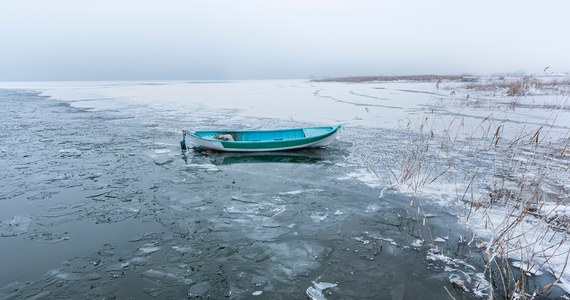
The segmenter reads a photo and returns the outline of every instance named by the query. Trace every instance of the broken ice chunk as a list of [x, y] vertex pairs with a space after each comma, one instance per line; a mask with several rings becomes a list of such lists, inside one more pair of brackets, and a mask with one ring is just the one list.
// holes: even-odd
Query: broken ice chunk
[[0, 224], [0, 236], [4, 237], [15, 236], [23, 234], [27, 232], [32, 220], [29, 216], [20, 215], [22, 216], [16, 216], [10, 219], [3, 220]]
[[318, 282], [312, 281], [313, 285], [312, 287], [307, 288], [306, 293], [309, 298], [313, 300], [326, 300], [326, 299], [322, 291], [328, 288], [332, 288], [337, 286], [337, 284], [330, 283], [324, 282]]
[[140, 251], [145, 254], [150, 254], [155, 252], [159, 250], [162, 247], [156, 246], [152, 243], [146, 243], [148, 244], [144, 244], [141, 248], [140, 246], [139, 251]]

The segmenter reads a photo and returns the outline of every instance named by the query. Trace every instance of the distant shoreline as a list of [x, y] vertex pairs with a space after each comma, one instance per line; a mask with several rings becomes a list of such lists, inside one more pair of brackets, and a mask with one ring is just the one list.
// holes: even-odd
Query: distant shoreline
[[436, 82], [445, 80], [449, 81], [472, 82], [476, 82], [483, 78], [495, 78], [502, 80], [506, 78], [541, 77], [553, 78], [556, 77], [565, 77], [570, 76], [570, 73], [542, 73], [538, 74], [514, 73], [499, 73], [488, 75], [477, 75], [465, 73], [460, 75], [437, 75], [433, 74], [417, 75], [391, 75], [369, 76], [352, 76], [330, 77], [317, 78], [311, 79], [311, 82], [341, 82], [354, 83], [377, 82], [411, 81], [418, 82]]
[[477, 80], [480, 76], [470, 75], [439, 75], [430, 74], [426, 75], [413, 75], [391, 76], [358, 76], [338, 77], [324, 78], [314, 79], [310, 81], [317, 82], [353, 82], [358, 83], [362, 82], [385, 81], [411, 81], [436, 82], [442, 80], [465, 81], [472, 81]]

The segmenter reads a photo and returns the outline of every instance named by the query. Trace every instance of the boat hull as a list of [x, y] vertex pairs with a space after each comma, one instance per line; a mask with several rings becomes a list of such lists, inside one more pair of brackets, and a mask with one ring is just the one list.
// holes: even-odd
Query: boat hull
[[[255, 152], [282, 151], [313, 147], [321, 147], [329, 144], [337, 137], [339, 126], [334, 127], [319, 127], [299, 129], [293, 129], [265, 131], [206, 131], [193, 133], [188, 135], [188, 141], [194, 148], [209, 149], [218, 151], [233, 152]], [[231, 134], [235, 136], [248, 136], [254, 138], [263, 138], [260, 140], [241, 140], [233, 141], [217, 140], [211, 137], [217, 134]], [[304, 133], [300, 137], [300, 131]]]

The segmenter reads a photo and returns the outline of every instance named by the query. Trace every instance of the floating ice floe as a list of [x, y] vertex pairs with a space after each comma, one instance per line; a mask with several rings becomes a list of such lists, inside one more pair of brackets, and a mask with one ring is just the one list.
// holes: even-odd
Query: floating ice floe
[[462, 291], [469, 292], [469, 290], [465, 285], [464, 281], [457, 275], [456, 274], [452, 274], [451, 276], [450, 274], [449, 280], [453, 285], [459, 288], [460, 288], [464, 290]]
[[309, 192], [322, 192], [325, 190], [319, 189], [307, 189], [305, 190], [296, 190], [292, 191], [284, 192], [279, 193], [279, 195], [285, 196], [290, 195], [288, 196], [295, 195], [296, 195]]
[[113, 264], [109, 266], [104, 270], [108, 272], [115, 271], [119, 271], [128, 270], [130, 265], [130, 262], [124, 262], [126, 263], [121, 263]]
[[72, 281], [79, 280], [80, 276], [77, 274], [64, 272], [64, 269], [60, 268], [58, 269], [53, 269], [47, 272], [44, 276], [46, 278], [51, 278], [64, 280], [68, 281]]
[[511, 265], [522, 270], [523, 271], [527, 273], [527, 275], [534, 275], [539, 276], [544, 274], [543, 272], [538, 269], [540, 268], [535, 265], [529, 266], [529, 264], [527, 263], [522, 262], [518, 261], [514, 261], [516, 262], [511, 263]]
[[473, 285], [473, 292], [476, 296], [481, 297], [485, 297], [491, 293], [492, 291], [492, 287], [490, 283], [485, 279], [485, 277], [484, 273], [476, 273], [475, 276], [475, 281]]
[[445, 263], [451, 263], [452, 261], [453, 260], [449, 257], [441, 253], [441, 251], [437, 246], [428, 250], [427, 259], [433, 261], [441, 261]]
[[174, 246], [171, 248], [178, 252], [184, 254], [195, 254], [197, 255], [202, 254], [202, 251], [191, 246], [177, 245], [179, 246]]
[[134, 257], [127, 262], [134, 265], [145, 265], [149, 262], [149, 258], [145, 257]]
[[157, 246], [153, 243], [146, 243], [148, 244], [144, 244], [141, 248], [140, 246], [139, 251], [140, 251], [145, 254], [150, 254], [155, 252], [162, 248], [158, 246]]
[[75, 148], [71, 148], [69, 149], [63, 149], [59, 150], [59, 152], [61, 155], [62, 156], [80, 156], [82, 153], [83, 152]]
[[244, 197], [240, 196], [232, 196], [230, 200], [244, 203], [258, 203], [258, 201]]
[[31, 217], [23, 215], [19, 216], [16, 216], [10, 219], [3, 220], [0, 224], [0, 236], [3, 237], [15, 236], [23, 234], [28, 232], [29, 227], [32, 221]]
[[377, 176], [366, 169], [360, 169], [353, 172], [348, 173], [342, 177], [338, 178], [338, 180], [351, 180], [355, 179], [363, 183], [368, 186], [373, 187], [379, 187], [380, 185], [380, 181], [379, 181]]
[[375, 204], [372, 204], [368, 206], [367, 207], [365, 211], [365, 212], [369, 213], [372, 212], [376, 212], [380, 210], [380, 207], [379, 206]]
[[155, 153], [158, 154], [162, 154], [169, 153], [172, 151], [169, 149], [155, 149]]
[[159, 159], [155, 159], [154, 162], [157, 165], [162, 166], [173, 162], [174, 160], [171, 158], [157, 158]]
[[318, 212], [311, 214], [310, 217], [313, 222], [322, 222], [328, 218], [328, 213]]
[[191, 286], [188, 291], [188, 296], [195, 297], [203, 297], [207, 295], [205, 295], [211, 288], [211, 286], [209, 282], [203, 281], [204, 282], [199, 282]]
[[151, 269], [145, 270], [142, 274], [143, 277], [149, 280], [154, 281], [158, 283], [164, 283], [165, 281], [174, 282], [182, 284], [187, 285], [193, 284], [193, 280], [187, 277], [186, 271], [176, 268], [162, 268], [160, 269]]
[[365, 245], [369, 244], [370, 242], [370, 241], [365, 239], [362, 237], [356, 237], [352, 238], [359, 242], [361, 242]]
[[193, 168], [202, 170], [206, 172], [217, 172], [221, 170], [214, 165], [212, 164], [186, 164], [185, 166], [189, 168]]
[[151, 239], [155, 239], [157, 236], [157, 234], [156, 233], [151, 231], [152, 232], [146, 232], [138, 234], [132, 238], [127, 241], [131, 242], [137, 242]]
[[0, 297], [3, 297], [18, 291], [20, 288], [20, 283], [19, 281], [15, 281], [8, 284], [3, 287], [0, 288]]
[[336, 284], [324, 282], [318, 282], [312, 281], [313, 285], [308, 288], [307, 287], [306, 293], [309, 298], [313, 300], [326, 300], [326, 299], [323, 293], [323, 290], [330, 288], [336, 287], [338, 285]]
[[415, 247], [417, 248], [422, 247], [423, 241], [419, 239], [416, 239], [412, 244], [411, 242], [410, 246]]
[[39, 300], [45, 299], [49, 299], [51, 294], [51, 292], [49, 291], [44, 291], [42, 292], [41, 292], [28, 299]]

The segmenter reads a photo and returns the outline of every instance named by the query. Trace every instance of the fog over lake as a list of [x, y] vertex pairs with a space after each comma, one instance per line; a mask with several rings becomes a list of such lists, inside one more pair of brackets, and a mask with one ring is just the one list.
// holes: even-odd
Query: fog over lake
[[570, 20], [567, 16], [570, 3], [560, 0], [542, 2], [527, 0], [457, 2], [448, 0], [391, 2], [381, 1], [251, 1], [192, 1], [172, 0], [160, 2], [150, 1], [83, 1], [59, 0], [53, 1], [28, 0], [24, 1], [4, 1], [0, 6], [0, 42], [0, 80], [20, 81], [35, 80], [248, 79], [280, 79], [359, 75], [445, 74], [515, 72], [537, 73], [549, 66], [551, 72], [570, 72], [567, 54], [570, 50]]

